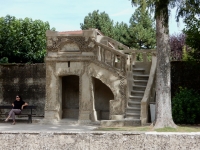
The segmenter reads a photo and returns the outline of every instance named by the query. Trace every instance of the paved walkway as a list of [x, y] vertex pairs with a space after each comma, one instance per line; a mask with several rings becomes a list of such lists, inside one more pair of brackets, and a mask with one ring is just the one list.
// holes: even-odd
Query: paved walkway
[[1, 121], [0, 124], [0, 132], [36, 132], [49, 132], [47, 131], [54, 132], [72, 132], [87, 131], [91, 131], [99, 127], [96, 125], [79, 125], [75, 122], [70, 120], [68, 122], [67, 120], [55, 123], [41, 123], [38, 121], [34, 121], [31, 125], [31, 123], [29, 124], [25, 121], [20, 121], [15, 123], [17, 124], [13, 125], [11, 123], [13, 122], [11, 120], [8, 122]]

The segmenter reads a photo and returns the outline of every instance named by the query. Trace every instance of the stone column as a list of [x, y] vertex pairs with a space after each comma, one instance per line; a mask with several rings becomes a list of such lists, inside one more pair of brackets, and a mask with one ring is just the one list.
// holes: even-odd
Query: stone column
[[90, 117], [92, 106], [91, 97], [92, 99], [91, 90], [90, 78], [87, 74], [86, 71], [81, 75], [83, 76], [80, 76], [80, 82], [81, 86], [80, 89], [81, 95], [80, 93], [79, 112], [79, 123], [89, 123], [91, 122]]
[[60, 104], [58, 101], [58, 86], [59, 78], [56, 76], [55, 71], [55, 63], [46, 62], [46, 93], [45, 110], [45, 114], [44, 119], [48, 121], [59, 120], [60, 118], [59, 112]]
[[91, 119], [93, 122], [98, 121], [97, 118], [97, 113], [95, 109], [95, 100], [94, 96], [95, 88], [95, 82], [92, 80], [95, 80], [91, 77], [90, 76], [91, 88], [91, 96], [92, 106]]

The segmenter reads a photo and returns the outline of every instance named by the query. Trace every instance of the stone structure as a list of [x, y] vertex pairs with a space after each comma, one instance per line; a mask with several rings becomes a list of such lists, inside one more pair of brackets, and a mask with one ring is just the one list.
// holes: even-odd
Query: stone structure
[[[158, 150], [162, 149], [163, 150], [177, 150], [179, 149], [184, 150], [186, 149], [199, 150], [200, 144], [200, 133], [159, 133], [155, 132], [147, 133], [119, 132], [76, 132], [19, 132], [1, 132], [0, 137], [1, 149], [4, 150], [14, 149], [27, 150], [27, 149], [32, 150], [38, 149], [57, 150], [63, 150], [67, 149], [74, 150], [108, 150], [106, 149], [115, 150], [139, 150], [143, 149]], [[11, 141], [16, 141], [14, 142], [11, 145]]]
[[[101, 124], [106, 126], [113, 125], [133, 125], [134, 120], [137, 124], [146, 123], [148, 120], [148, 106], [149, 102], [152, 97], [155, 69], [155, 65], [151, 66], [157, 61], [147, 62], [146, 52], [140, 51], [143, 61], [144, 62], [136, 62], [136, 51], [130, 50], [127, 47], [120, 43], [102, 35], [98, 30], [92, 29], [69, 33], [71, 32], [65, 32], [47, 31], [47, 54], [45, 59], [46, 67], [46, 90], [45, 113], [45, 121], [59, 120], [66, 118], [74, 118], [78, 119], [79, 123], [84, 123], [95, 122], [102, 119]], [[139, 92], [133, 88], [142, 88]], [[135, 76], [135, 83], [133, 80], [133, 76]], [[144, 86], [139, 84], [144, 82]], [[118, 49], [124, 49], [123, 52]], [[133, 64], [135, 69], [131, 68]], [[141, 107], [144, 111], [140, 111]], [[137, 72], [135, 75], [133, 71]]]

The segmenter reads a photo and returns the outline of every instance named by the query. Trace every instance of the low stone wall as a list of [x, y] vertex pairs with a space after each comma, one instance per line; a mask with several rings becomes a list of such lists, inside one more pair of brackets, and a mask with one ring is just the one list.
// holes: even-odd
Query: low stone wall
[[42, 150], [40, 149], [51, 150], [62, 150], [66, 149], [71, 150], [127, 150], [139, 150], [144, 149], [157, 150], [161, 149], [165, 150], [190, 149], [195, 150], [199, 150], [200, 146], [200, 133], [156, 133], [158, 132], [152, 133], [142, 133], [120, 132], [115, 132], [111, 132], [67, 132], [63, 133], [59, 132], [33, 132], [25, 133], [19, 132], [21, 133], [15, 132], [0, 132], [0, 137], [1, 149], [7, 150], [11, 149], [30, 150], [35, 149]]

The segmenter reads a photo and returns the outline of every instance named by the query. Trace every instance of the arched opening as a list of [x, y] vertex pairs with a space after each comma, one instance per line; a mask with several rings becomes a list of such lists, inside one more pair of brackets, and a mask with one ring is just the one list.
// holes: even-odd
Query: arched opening
[[70, 76], [66, 76], [62, 77], [62, 111], [62, 118], [67, 118], [78, 119], [79, 113], [79, 77], [75, 75], [68, 75]]
[[109, 101], [114, 99], [114, 96], [112, 92], [108, 86], [106, 85], [100, 80], [96, 78], [93, 78], [94, 92], [95, 109], [97, 112], [97, 120], [109, 120]]

